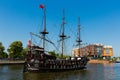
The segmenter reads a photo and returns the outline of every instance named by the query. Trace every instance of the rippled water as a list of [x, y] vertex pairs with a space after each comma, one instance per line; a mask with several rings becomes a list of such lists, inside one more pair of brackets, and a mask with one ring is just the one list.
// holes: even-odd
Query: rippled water
[[22, 72], [23, 66], [21, 65], [7, 65], [1, 66], [0, 64], [0, 80], [120, 80], [120, 65], [119, 63], [115, 64], [115, 63], [113, 64], [88, 64], [87, 69], [85, 70], [72, 71], [64, 72], [54, 73], [56, 72], [52, 73], [24, 73]]

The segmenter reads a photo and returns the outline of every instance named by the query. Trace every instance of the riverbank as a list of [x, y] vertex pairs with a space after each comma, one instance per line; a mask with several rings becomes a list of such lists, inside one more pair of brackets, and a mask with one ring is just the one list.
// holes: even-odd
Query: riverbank
[[[21, 60], [22, 61], [14, 60], [16, 61], [6, 60], [0, 60], [0, 65], [5, 65], [18, 64], [24, 64], [25, 61]], [[101, 63], [107, 64], [105, 63], [111, 63], [109, 61], [105, 60], [91, 60], [87, 63], [91, 63], [89, 64], [94, 63], [92, 64]]]
[[106, 64], [107, 63], [111, 63], [107, 60], [91, 60], [87, 63], [95, 63], [93, 64], [98, 63], [102, 63]]
[[0, 65], [6, 65], [19, 64], [24, 64], [25, 61], [21, 60], [22, 61], [17, 61], [5, 60], [0, 60]]

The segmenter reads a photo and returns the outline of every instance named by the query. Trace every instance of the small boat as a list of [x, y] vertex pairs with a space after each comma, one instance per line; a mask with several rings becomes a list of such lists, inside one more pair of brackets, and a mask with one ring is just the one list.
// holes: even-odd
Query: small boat
[[[29, 41], [29, 50], [26, 55], [25, 60], [23, 71], [24, 72], [59, 72], [63, 71], [78, 70], [85, 69], [88, 61], [90, 60], [85, 56], [71, 57], [70, 57], [66, 59], [64, 58], [60, 58], [59, 59], [55, 56], [47, 54], [45, 51], [45, 41], [47, 41], [53, 44], [52, 42], [46, 39], [46, 34], [48, 34], [48, 32], [46, 30], [46, 13], [45, 13], [46, 11], [45, 6], [40, 5], [40, 6], [44, 11], [44, 28], [43, 32], [40, 33], [43, 35], [42, 37], [33, 33], [31, 33], [31, 34], [36, 36], [42, 39], [43, 39], [43, 47], [40, 47], [35, 45], [31, 45], [31, 41]], [[62, 54], [61, 56], [63, 57], [64, 53], [64, 39], [66, 39], [67, 38], [65, 34], [64, 33], [64, 26], [65, 22], [64, 21], [65, 19], [63, 15], [62, 24], [62, 32], [60, 36], [61, 39], [60, 39], [62, 42]], [[78, 43], [80, 45], [81, 39], [80, 41], [80, 34], [77, 41]], [[80, 31], [80, 25], [78, 26], [79, 30], [77, 31]], [[79, 48], [81, 47], [79, 46]], [[64, 11], [63, 12], [64, 14]]]
[[114, 62], [116, 63], [120, 63], [120, 59], [118, 59]]

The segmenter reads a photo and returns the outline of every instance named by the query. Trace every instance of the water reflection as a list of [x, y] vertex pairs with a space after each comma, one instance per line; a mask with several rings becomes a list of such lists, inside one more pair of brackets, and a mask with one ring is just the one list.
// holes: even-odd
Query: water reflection
[[0, 64], [0, 80], [23, 80], [23, 78], [21, 74], [22, 74], [22, 65], [7, 65], [1, 66]]
[[[54, 73], [56, 72], [52, 73], [25, 73], [24, 76], [24, 80], [41, 80], [39, 79], [43, 80], [86, 80], [85, 77], [86, 77], [86, 73], [89, 74], [90, 73], [86, 70], [80, 70], [78, 71], [74, 71], [64, 72]], [[88, 75], [88, 76], [89, 76], [90, 75]], [[84, 78], [85, 79], [83, 79], [83, 78]]]

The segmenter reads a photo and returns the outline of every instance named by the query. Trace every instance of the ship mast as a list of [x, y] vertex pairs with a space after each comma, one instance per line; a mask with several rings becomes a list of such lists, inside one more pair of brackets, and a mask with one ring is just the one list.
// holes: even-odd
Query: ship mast
[[43, 47], [45, 50], [45, 44], [46, 34], [48, 34], [47, 30], [46, 29], [46, 9], [45, 4], [43, 9], [44, 11], [44, 28], [42, 32], [39, 32], [42, 34], [43, 40]]
[[[80, 57], [80, 51], [81, 45], [80, 47], [82, 40], [80, 38], [80, 28], [81, 30], [80, 25], [80, 16], [78, 19], [78, 35], [77, 33], [78, 36], [77, 41], [78, 45], [79, 49], [78, 47], [78, 53]], [[81, 56], [82, 56], [82, 55], [81, 54]]]
[[65, 33], [64, 35], [64, 31], [65, 19], [65, 14], [63, 9], [63, 13], [62, 24], [62, 34], [60, 35], [62, 42], [62, 54], [61, 55], [63, 59], [64, 49], [64, 40], [66, 37]]

